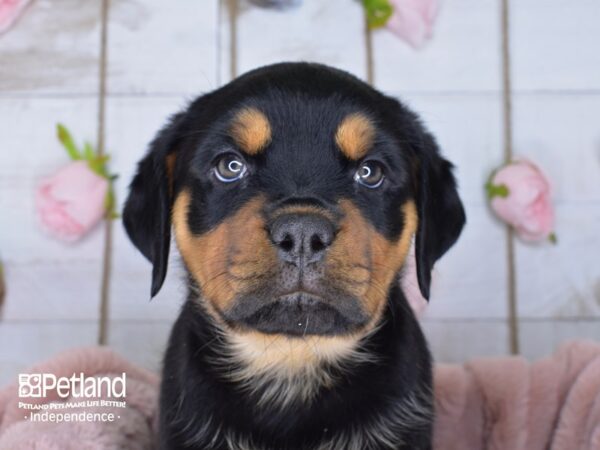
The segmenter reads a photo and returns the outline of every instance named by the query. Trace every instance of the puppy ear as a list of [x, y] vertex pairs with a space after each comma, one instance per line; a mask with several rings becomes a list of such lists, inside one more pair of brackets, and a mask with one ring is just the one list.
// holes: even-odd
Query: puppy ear
[[171, 230], [172, 187], [170, 178], [172, 173], [177, 144], [177, 132], [182, 115], [180, 114], [173, 117], [168, 125], [161, 130], [151, 144], [148, 152], [138, 165], [137, 172], [130, 185], [130, 190], [123, 212], [123, 223], [129, 238], [138, 249], [153, 265], [151, 291], [152, 298], [158, 293], [164, 281], [167, 270]]
[[431, 134], [425, 133], [423, 141], [423, 150], [418, 163], [417, 178], [417, 205], [419, 221], [416, 237], [416, 258], [418, 283], [423, 297], [429, 299], [432, 266], [457, 240], [466, 221], [464, 209], [458, 194], [455, 179], [452, 173], [453, 165], [440, 156], [437, 144]]

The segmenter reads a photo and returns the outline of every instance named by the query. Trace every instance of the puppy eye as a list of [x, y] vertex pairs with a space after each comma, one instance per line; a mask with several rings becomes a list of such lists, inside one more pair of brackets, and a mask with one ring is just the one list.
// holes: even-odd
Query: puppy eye
[[362, 163], [356, 172], [354, 176], [354, 180], [359, 183], [369, 188], [373, 189], [378, 187], [382, 184], [385, 177], [382, 165], [375, 161], [367, 161]]
[[215, 167], [215, 176], [222, 182], [228, 183], [236, 181], [242, 178], [246, 174], [247, 170], [246, 164], [244, 162], [241, 158], [234, 154], [226, 154], [219, 159]]

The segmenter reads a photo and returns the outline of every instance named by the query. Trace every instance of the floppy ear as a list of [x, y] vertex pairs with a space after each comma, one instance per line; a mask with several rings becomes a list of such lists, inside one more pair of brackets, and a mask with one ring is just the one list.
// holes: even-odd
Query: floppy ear
[[170, 181], [173, 159], [177, 145], [178, 126], [181, 121], [182, 113], [173, 117], [168, 125], [161, 130], [151, 144], [148, 152], [144, 158], [140, 161], [136, 175], [130, 185], [130, 190], [123, 212], [123, 222], [127, 233], [132, 242], [153, 265], [151, 291], [152, 297], [158, 293], [164, 281], [167, 270], [170, 241], [172, 196]]
[[456, 184], [452, 171], [452, 164], [440, 156], [437, 145], [433, 137], [428, 133], [424, 133], [423, 146], [419, 163], [417, 181], [417, 206], [419, 221], [416, 237], [416, 258], [418, 282], [423, 297], [429, 299], [431, 276], [431, 271], [434, 264], [457, 240], [466, 221], [464, 209], [457, 192]]

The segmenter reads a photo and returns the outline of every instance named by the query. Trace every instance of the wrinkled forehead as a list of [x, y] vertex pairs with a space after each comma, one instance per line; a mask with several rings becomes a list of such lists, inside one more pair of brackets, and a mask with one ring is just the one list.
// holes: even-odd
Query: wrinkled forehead
[[279, 96], [273, 95], [263, 98], [254, 98], [232, 108], [222, 124], [223, 130], [232, 140], [238, 150], [250, 156], [263, 156], [268, 159], [281, 157], [291, 164], [305, 160], [324, 163], [329, 159], [358, 161], [367, 155], [374, 147], [377, 137], [381, 134], [376, 117], [364, 107], [344, 101], [336, 96], [318, 98], [296, 94]]
[[[282, 91], [274, 94], [263, 93], [221, 103], [219, 114], [210, 116], [204, 124], [200, 119], [194, 125], [207, 131], [200, 145], [194, 147], [192, 170], [206, 172], [224, 152], [233, 151], [245, 157], [250, 166], [252, 176], [244, 182], [245, 194], [258, 191], [268, 194], [269, 199], [289, 196], [302, 197], [318, 197], [323, 200], [336, 201], [342, 197], [353, 197], [356, 190], [354, 176], [358, 167], [364, 160], [375, 159], [386, 167], [387, 185], [395, 189], [401, 188], [411, 167], [410, 157], [391, 125], [385, 121], [385, 114], [375, 106], [339, 94], [321, 95]], [[230, 195], [238, 196], [229, 189]]]

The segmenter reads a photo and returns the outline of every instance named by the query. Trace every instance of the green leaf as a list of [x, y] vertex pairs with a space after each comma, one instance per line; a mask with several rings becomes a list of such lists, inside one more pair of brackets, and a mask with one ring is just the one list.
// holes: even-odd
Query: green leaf
[[393, 8], [388, 0], [362, 0], [366, 12], [368, 28], [373, 29], [383, 27], [387, 22], [393, 13]]
[[72, 160], [85, 160], [88, 166], [93, 172], [109, 181], [109, 188], [104, 202], [105, 210], [105, 218], [111, 220], [120, 217], [115, 210], [116, 202], [113, 182], [119, 175], [109, 173], [107, 164], [110, 159], [109, 155], [102, 154], [97, 154], [93, 147], [89, 142], [85, 142], [83, 148], [83, 153], [78, 149], [70, 133], [65, 126], [61, 124], [57, 124], [57, 135], [59, 140], [65, 148], [67, 152]]
[[116, 199], [114, 189], [111, 181], [111, 183], [105, 200], [105, 208], [106, 212], [105, 217], [110, 220], [113, 220], [119, 218], [119, 214], [115, 211], [116, 205]]
[[89, 142], [85, 142], [84, 144], [83, 153], [85, 159], [89, 161], [96, 157], [95, 152], [92, 146]]
[[111, 211], [114, 203], [114, 193], [111, 187], [107, 193], [105, 200], [105, 209], [109, 212]]
[[66, 150], [69, 156], [73, 160], [81, 160], [82, 158], [81, 154], [76, 146], [70, 133], [65, 126], [59, 123], [57, 126], [57, 136], [59, 140], [62, 144]]
[[556, 245], [558, 242], [557, 235], [553, 232], [548, 236], [548, 240], [553, 244]]
[[110, 159], [110, 155], [109, 155], [103, 154], [105, 155], [99, 155], [95, 157], [95, 160], [98, 164], [103, 165], [109, 161]]
[[486, 192], [487, 190], [488, 199], [492, 199], [496, 197], [500, 197], [504, 198], [508, 197], [510, 192], [507, 186], [503, 184], [499, 185], [495, 185], [491, 182], [487, 182], [485, 186]]
[[101, 176], [107, 179], [110, 179], [106, 166], [106, 163], [109, 161], [110, 157], [109, 155], [95, 155], [92, 159], [88, 160], [88, 165], [92, 171]]

